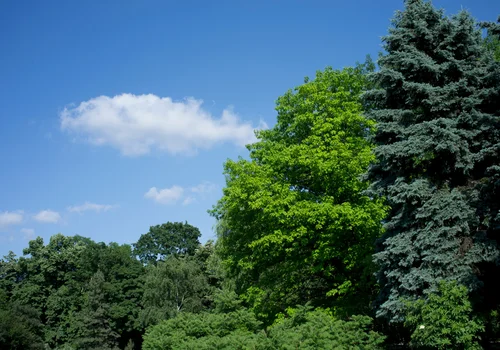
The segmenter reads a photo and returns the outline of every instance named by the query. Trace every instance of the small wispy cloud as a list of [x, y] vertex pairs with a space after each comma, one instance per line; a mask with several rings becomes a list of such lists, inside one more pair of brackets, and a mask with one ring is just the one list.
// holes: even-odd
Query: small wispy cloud
[[186, 206], [196, 201], [195, 197], [189, 196], [187, 197], [183, 200], [182, 205]]
[[30, 228], [23, 228], [19, 231], [24, 234], [24, 239], [29, 241], [33, 239], [35, 235], [35, 230]]
[[216, 185], [208, 181], [204, 181], [198, 185], [184, 188], [180, 186], [176, 185], [168, 188], [160, 189], [153, 187], [146, 192], [144, 196], [146, 198], [152, 199], [161, 204], [173, 204], [182, 200], [181, 204], [185, 206], [197, 201], [198, 198], [205, 198], [206, 195], [214, 191], [217, 187]]
[[178, 186], [171, 186], [173, 187], [161, 189], [159, 190], [155, 187], [150, 188], [145, 194], [144, 197], [147, 198], [152, 199], [158, 203], [163, 204], [171, 204], [176, 202], [183, 197], [184, 190], [182, 187]]
[[0, 228], [4, 228], [8, 226], [15, 225], [19, 224], [23, 222], [23, 211], [17, 211], [13, 212], [9, 211], [3, 211], [5, 212], [0, 212]]
[[206, 181], [205, 181], [200, 184], [192, 187], [190, 189], [191, 192], [199, 194], [204, 194], [213, 192], [216, 188], [216, 185], [210, 182]]
[[33, 216], [33, 219], [39, 222], [44, 223], [56, 223], [60, 221], [61, 220], [61, 216], [58, 212], [47, 209], [48, 210], [43, 210]]
[[86, 202], [80, 205], [70, 206], [66, 209], [70, 212], [82, 213], [88, 211], [93, 211], [97, 213], [104, 212], [105, 212], [112, 209], [116, 207], [115, 205], [103, 204], [99, 204], [93, 203], [86, 201]]

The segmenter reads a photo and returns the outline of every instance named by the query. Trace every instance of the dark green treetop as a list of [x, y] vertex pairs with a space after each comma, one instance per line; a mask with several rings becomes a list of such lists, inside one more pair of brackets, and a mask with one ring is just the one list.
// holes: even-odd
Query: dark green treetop
[[199, 229], [187, 223], [177, 222], [168, 222], [161, 225], [151, 226], [148, 233], [142, 235], [136, 244], [134, 244], [134, 252], [144, 264], [154, 264], [159, 260], [164, 260], [171, 255], [193, 255], [200, 244], [199, 239], [201, 235]]

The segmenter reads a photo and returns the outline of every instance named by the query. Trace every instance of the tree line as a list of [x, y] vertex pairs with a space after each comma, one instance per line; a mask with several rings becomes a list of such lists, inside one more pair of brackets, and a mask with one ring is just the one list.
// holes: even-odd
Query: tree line
[[375, 349], [402, 346], [420, 349], [487, 349], [500, 339], [500, 298], [496, 280], [500, 270], [500, 23], [478, 23], [466, 10], [449, 17], [424, 0], [405, 0], [405, 10], [396, 13], [387, 35], [382, 38], [384, 49], [376, 64], [368, 57], [366, 61], [340, 70], [327, 68], [276, 100], [277, 121], [273, 128], [256, 132], [258, 141], [248, 146], [249, 159], [228, 160], [224, 165], [226, 184], [221, 198], [209, 212], [216, 220], [217, 241], [199, 244], [200, 231], [185, 221], [152, 226], [134, 245], [97, 243], [85, 237], [54, 235], [46, 245], [41, 238], [30, 241], [21, 258], [11, 253], [0, 261], [0, 349]]

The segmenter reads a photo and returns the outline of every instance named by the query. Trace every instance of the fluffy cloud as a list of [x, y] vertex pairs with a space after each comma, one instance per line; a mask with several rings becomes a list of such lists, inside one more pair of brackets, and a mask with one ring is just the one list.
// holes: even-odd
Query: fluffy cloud
[[144, 197], [155, 200], [157, 203], [164, 204], [172, 204], [177, 202], [182, 199], [182, 205], [186, 206], [196, 201], [198, 196], [204, 198], [206, 194], [212, 192], [216, 187], [216, 185], [210, 182], [206, 181], [198, 185], [190, 187], [184, 188], [176, 185], [169, 188], [165, 188], [159, 190], [155, 187], [150, 188], [148, 192], [145, 193]]
[[[70, 108], [65, 108], [60, 115], [61, 128], [84, 136], [93, 145], [109, 145], [121, 151], [123, 155], [134, 156], [146, 154], [155, 149], [173, 154], [185, 153], [190, 154], [194, 153], [199, 149], [207, 149], [219, 142], [228, 142], [241, 146], [255, 141], [254, 128], [251, 123], [240, 121], [237, 115], [230, 109], [224, 110], [220, 118], [216, 118], [202, 108], [203, 101], [190, 98], [180, 101], [174, 101], [168, 97], [160, 97], [152, 94], [144, 95], [123, 94], [112, 97], [100, 96], [81, 103], [77, 106]], [[265, 123], [261, 122], [260, 128], [266, 128]]]
[[51, 210], [43, 210], [41, 211], [32, 217], [36, 220], [36, 221], [44, 223], [56, 223], [60, 221], [61, 217], [59, 213]]
[[115, 207], [116, 206], [110, 205], [98, 204], [89, 202], [85, 202], [85, 203], [81, 205], [71, 206], [66, 209], [70, 212], [73, 212], [82, 213], [86, 211], [93, 211], [98, 213], [101, 212], [105, 212]]
[[23, 212], [21, 211], [14, 212], [4, 211], [5, 212], [0, 212], [0, 228], [18, 224], [22, 223], [23, 219]]
[[152, 199], [157, 202], [163, 204], [169, 204], [174, 203], [180, 199], [183, 196], [184, 190], [181, 186], [172, 186], [171, 188], [167, 188], [159, 190], [155, 187], [150, 188], [148, 192], [145, 193], [144, 197]]
[[23, 232], [24, 234], [24, 238], [27, 240], [31, 240], [33, 239], [35, 234], [35, 230], [30, 228], [23, 228], [20, 230], [22, 234]]

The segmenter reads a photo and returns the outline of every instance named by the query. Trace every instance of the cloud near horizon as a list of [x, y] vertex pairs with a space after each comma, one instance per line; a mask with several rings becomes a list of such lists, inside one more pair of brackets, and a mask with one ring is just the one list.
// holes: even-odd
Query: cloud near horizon
[[196, 201], [197, 197], [204, 197], [204, 195], [213, 192], [217, 187], [216, 185], [207, 181], [205, 181], [200, 184], [195, 186], [184, 188], [180, 186], [175, 185], [169, 188], [159, 189], [155, 187], [151, 187], [144, 195], [145, 198], [151, 199], [160, 204], [173, 204], [177, 202], [182, 199], [182, 205], [188, 205]]
[[9, 212], [11, 211], [3, 211], [5, 212], [0, 212], [0, 228], [18, 224], [22, 223], [23, 219], [23, 211]]
[[60, 115], [61, 130], [80, 134], [90, 143], [96, 145], [108, 145], [119, 150], [125, 156], [138, 156], [148, 154], [154, 149], [172, 154], [193, 154], [200, 149], [207, 149], [218, 143], [229, 142], [238, 146], [242, 146], [257, 141], [253, 132], [257, 129], [264, 129], [268, 126], [263, 122], [256, 128], [249, 122], [242, 122], [236, 114], [229, 108], [224, 110], [220, 118], [216, 118], [202, 108], [203, 101], [192, 98], [188, 98], [182, 101], [174, 101], [168, 97], [161, 97], [151, 94], [145, 95], [123, 94], [112, 97], [101, 96], [82, 102], [78, 106], [65, 108]]
[[33, 239], [35, 235], [35, 230], [30, 228], [23, 228], [19, 231], [24, 234], [24, 239], [28, 240], [28, 241]]
[[169, 204], [174, 203], [182, 197], [184, 192], [183, 188], [179, 186], [171, 186], [173, 187], [161, 189], [159, 190], [155, 187], [150, 188], [145, 194], [144, 197], [147, 198], [152, 199], [158, 203], [163, 204]]
[[34, 219], [39, 222], [44, 223], [56, 223], [60, 221], [61, 220], [61, 216], [58, 212], [47, 209], [48, 210], [43, 210], [33, 216], [33, 220]]
[[112, 209], [116, 207], [117, 206], [111, 205], [97, 204], [86, 201], [86, 202], [81, 205], [71, 206], [70, 206], [66, 209], [70, 212], [73, 212], [82, 213], [86, 211], [93, 211], [97, 213], [104, 212], [105, 212]]

